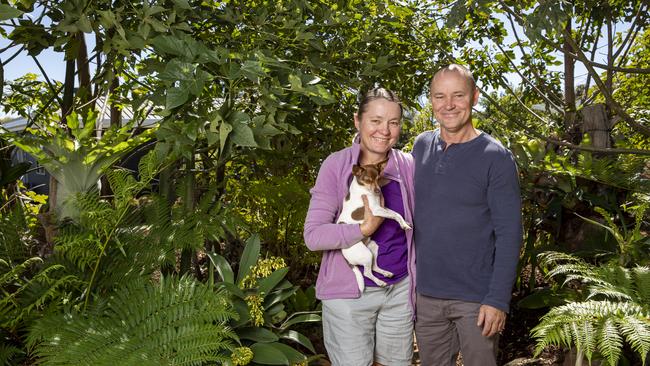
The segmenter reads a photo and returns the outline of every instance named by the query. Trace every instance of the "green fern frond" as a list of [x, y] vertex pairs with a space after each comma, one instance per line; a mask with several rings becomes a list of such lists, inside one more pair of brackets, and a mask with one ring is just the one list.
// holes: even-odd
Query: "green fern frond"
[[556, 345], [561, 346], [574, 345], [588, 357], [589, 359], [596, 350], [614, 366], [620, 355], [621, 339], [611, 334], [616, 333], [624, 334], [626, 340], [634, 350], [643, 356], [650, 347], [650, 323], [641, 306], [633, 303], [591, 300], [590, 301], [571, 303], [551, 309], [541, 320], [540, 324], [531, 331], [533, 337], [537, 339], [536, 355], [549, 345]]
[[31, 216], [35, 220], [34, 216], [18, 204], [8, 211], [0, 210], [0, 258], [6, 259], [9, 264], [13, 262], [21, 262], [30, 257], [30, 252], [38, 243], [34, 238], [30, 230], [28, 220]]
[[163, 278], [157, 286], [137, 281], [118, 290], [107, 302], [89, 310], [87, 314], [56, 315], [42, 319], [31, 329], [28, 338], [29, 345], [35, 346], [35, 354], [45, 363], [55, 365], [113, 365], [117, 359], [126, 364], [151, 365], [167, 364], [200, 365], [207, 362], [223, 362], [225, 350], [231, 349], [236, 335], [225, 325], [235, 314], [225, 295], [188, 277], [176, 278]]
[[19, 355], [24, 355], [24, 351], [14, 346], [4, 343], [0, 343], [0, 365], [9, 365], [16, 364], [12, 362], [15, 361]]
[[642, 364], [644, 364], [650, 351], [650, 315], [646, 313], [640, 313], [638, 317], [626, 317], [622, 319], [617, 319], [617, 325], [621, 332], [625, 336], [625, 340], [631, 345], [632, 349], [640, 355], [642, 359]]
[[0, 286], [3, 286], [14, 280], [37, 264], [39, 264], [43, 262], [40, 257], [33, 257], [26, 260], [22, 263], [12, 268], [7, 272], [0, 276]]
[[13, 329], [19, 325], [35, 311], [44, 307], [50, 302], [59, 298], [68, 288], [76, 286], [80, 283], [74, 275], [61, 275], [64, 266], [54, 264], [40, 269], [34, 274], [26, 274], [27, 270], [37, 269], [33, 265], [43, 263], [40, 258], [34, 257], [17, 266], [3, 276], [3, 282], [0, 282], [0, 289], [9, 283], [12, 289], [8, 291], [3, 290], [3, 295], [0, 299], [0, 326]]
[[632, 269], [632, 275], [635, 286], [635, 290], [636, 296], [641, 304], [646, 304], [646, 310], [650, 305], [650, 267], [643, 267], [639, 266]]
[[599, 328], [599, 333], [597, 338], [598, 348], [602, 354], [606, 357], [610, 365], [616, 365], [617, 361], [620, 357], [623, 344], [621, 336], [614, 320], [609, 318], [605, 320]]

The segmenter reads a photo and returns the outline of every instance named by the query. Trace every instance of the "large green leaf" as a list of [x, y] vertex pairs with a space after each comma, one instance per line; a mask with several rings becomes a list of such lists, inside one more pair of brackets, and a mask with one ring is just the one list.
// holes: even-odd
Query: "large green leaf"
[[239, 298], [243, 300], [246, 296], [242, 290], [236, 285], [232, 283], [228, 282], [219, 282], [218, 285], [223, 287], [227, 289], [230, 293]]
[[166, 109], [172, 109], [177, 107], [185, 103], [189, 98], [189, 90], [185, 88], [179, 87], [173, 87], [167, 90], [166, 103]]
[[224, 257], [216, 253], [207, 253], [210, 260], [214, 265], [216, 269], [221, 277], [222, 281], [230, 283], [234, 283], [234, 273], [230, 265]]
[[250, 272], [251, 268], [256, 264], [259, 257], [261, 245], [259, 235], [253, 234], [247, 241], [243, 252], [240, 260], [238, 273], [237, 278], [237, 284], [241, 283], [241, 282]]
[[263, 343], [255, 343], [250, 347], [253, 352], [254, 356], [252, 361], [256, 363], [267, 365], [290, 365], [289, 360], [285, 353], [277, 348], [272, 346], [271, 344]]
[[259, 281], [259, 292], [268, 295], [279, 282], [285, 277], [289, 270], [290, 269], [285, 267], [277, 270], [272, 273], [267, 277]]
[[245, 327], [237, 329], [237, 333], [240, 339], [245, 339], [252, 340], [256, 342], [267, 343], [274, 342], [278, 341], [279, 337], [274, 333], [266, 328], [254, 327]]
[[280, 334], [280, 337], [284, 339], [288, 339], [298, 343], [308, 349], [313, 353], [316, 352], [314, 347], [311, 341], [304, 335], [296, 331], [292, 330], [288, 330]]
[[9, 5], [4, 4], [0, 4], [0, 21], [2, 21], [14, 18], [21, 16], [23, 12]]
[[296, 350], [290, 346], [282, 343], [271, 343], [270, 345], [283, 353], [287, 358], [291, 364], [299, 363], [307, 358], [302, 353]]
[[314, 314], [303, 314], [290, 318], [282, 324], [280, 328], [285, 329], [295, 324], [309, 322], [320, 322], [322, 319], [320, 315]]

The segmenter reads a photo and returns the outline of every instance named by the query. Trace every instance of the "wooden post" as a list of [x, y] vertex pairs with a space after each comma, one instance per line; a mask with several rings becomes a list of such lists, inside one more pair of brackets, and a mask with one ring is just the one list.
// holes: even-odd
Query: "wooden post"
[[611, 146], [610, 130], [612, 126], [607, 116], [606, 108], [604, 104], [600, 103], [597, 104], [586, 106], [582, 109], [582, 115], [583, 119], [582, 124], [582, 132], [590, 135], [592, 146], [600, 148], [610, 148]]

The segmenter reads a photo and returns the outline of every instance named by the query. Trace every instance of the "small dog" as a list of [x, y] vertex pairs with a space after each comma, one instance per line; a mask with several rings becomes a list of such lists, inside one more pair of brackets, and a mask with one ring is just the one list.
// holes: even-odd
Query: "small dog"
[[[367, 195], [370, 211], [376, 216], [393, 219], [397, 221], [403, 229], [412, 229], [400, 214], [381, 205], [381, 186], [389, 181], [380, 175], [389, 160], [385, 160], [380, 163], [360, 166], [354, 165], [352, 171], [354, 176], [350, 185], [349, 192], [344, 201], [342, 211], [338, 218], [337, 222], [350, 224], [363, 222], [365, 212], [362, 195]], [[386, 277], [392, 277], [394, 273], [381, 269], [377, 264], [378, 244], [368, 237], [348, 248], [342, 250], [343, 255], [351, 266], [356, 278], [360, 292], [365, 290], [364, 275], [381, 287], [386, 286], [385, 282], [375, 276], [372, 271], [379, 273]], [[357, 266], [364, 266], [363, 275]]]

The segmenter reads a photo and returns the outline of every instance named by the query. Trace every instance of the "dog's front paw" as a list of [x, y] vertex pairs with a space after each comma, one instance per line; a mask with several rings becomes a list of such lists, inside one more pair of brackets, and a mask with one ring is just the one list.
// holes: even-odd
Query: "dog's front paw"
[[402, 222], [400, 225], [402, 229], [407, 230], [409, 230], [413, 228], [406, 222]]

